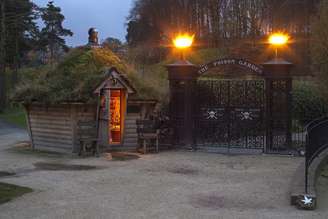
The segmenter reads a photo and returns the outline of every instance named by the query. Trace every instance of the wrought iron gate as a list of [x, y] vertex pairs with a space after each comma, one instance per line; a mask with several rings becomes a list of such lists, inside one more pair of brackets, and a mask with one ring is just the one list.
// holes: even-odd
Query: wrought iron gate
[[266, 132], [265, 125], [265, 80], [200, 80], [197, 82], [195, 91], [194, 128], [194, 141], [197, 147], [218, 147], [233, 148], [256, 149], [264, 149]]

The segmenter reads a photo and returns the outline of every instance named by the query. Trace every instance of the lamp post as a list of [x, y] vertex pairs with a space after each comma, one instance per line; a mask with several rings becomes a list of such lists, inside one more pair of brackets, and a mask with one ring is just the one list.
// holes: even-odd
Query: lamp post
[[289, 39], [289, 36], [285, 34], [281, 33], [276, 33], [272, 34], [269, 38], [269, 44], [270, 44], [275, 47], [275, 56], [277, 60], [278, 57], [278, 48], [283, 46], [287, 44]]
[[173, 38], [173, 43], [176, 49], [180, 50], [181, 54], [181, 60], [185, 60], [185, 51], [192, 46], [194, 39], [194, 35], [184, 34], [182, 35], [178, 35], [174, 40]]
[[185, 59], [185, 54], [186, 50], [190, 48], [193, 44], [194, 36], [185, 34], [178, 36], [172, 40], [174, 46], [181, 54], [181, 59], [172, 64], [167, 65], [166, 67], [168, 71], [168, 77], [170, 89], [170, 119], [173, 125], [175, 136], [175, 143], [180, 146], [193, 147], [193, 132], [194, 120], [193, 116], [194, 108], [194, 100], [193, 96], [194, 90], [196, 84], [198, 67]]
[[289, 36], [281, 33], [273, 33], [268, 40], [269, 44], [275, 48], [275, 58], [262, 64], [265, 73], [266, 85], [266, 112], [267, 116], [266, 123], [266, 137], [266, 151], [270, 152], [283, 146], [286, 149], [290, 149], [292, 142], [292, 134], [291, 130], [292, 126], [292, 119], [291, 115], [292, 103], [292, 77], [290, 73], [293, 66], [293, 64], [278, 57], [278, 49], [283, 47], [289, 42]]

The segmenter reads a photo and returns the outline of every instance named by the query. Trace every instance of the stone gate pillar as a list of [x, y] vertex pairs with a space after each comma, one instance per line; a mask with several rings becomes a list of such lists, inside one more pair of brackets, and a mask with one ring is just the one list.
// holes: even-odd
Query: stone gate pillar
[[276, 151], [286, 150], [291, 148], [292, 144], [292, 114], [291, 116], [292, 108], [292, 78], [291, 71], [293, 64], [284, 60], [280, 59], [276, 59], [262, 64], [264, 68], [265, 77], [266, 81], [266, 152], [268, 153]]
[[190, 62], [182, 60], [172, 64], [167, 65], [170, 90], [170, 117], [174, 130], [175, 140], [175, 144], [178, 144], [180, 146], [193, 146], [194, 109], [194, 104], [195, 100], [194, 96], [194, 92], [198, 75], [198, 67]]

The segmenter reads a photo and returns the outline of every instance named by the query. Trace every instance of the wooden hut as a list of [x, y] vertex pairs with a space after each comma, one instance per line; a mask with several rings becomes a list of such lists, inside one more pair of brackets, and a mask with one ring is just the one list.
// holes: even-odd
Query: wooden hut
[[[32, 79], [28, 79], [16, 88], [13, 100], [24, 103], [27, 114], [28, 128], [33, 148], [37, 149], [64, 152], [78, 152], [80, 148], [79, 138], [81, 138], [80, 125], [84, 122], [93, 122], [97, 125], [98, 139], [98, 145], [104, 150], [136, 150], [138, 141], [136, 120], [145, 118], [151, 114], [157, 102], [149, 94], [156, 93], [149, 87], [129, 69], [125, 62], [118, 57], [110, 49], [101, 47], [98, 43], [97, 31], [92, 27], [89, 31], [89, 42], [86, 46], [82, 46], [71, 50], [54, 68], [46, 68], [42, 71], [33, 73]], [[140, 96], [147, 97], [140, 100]], [[138, 85], [137, 90], [133, 84]], [[136, 92], [141, 90], [145, 92]]]
[[145, 118], [153, 112], [156, 104], [156, 100], [136, 99], [136, 91], [127, 78], [120, 73], [115, 67], [107, 70], [105, 79], [102, 82], [93, 92], [95, 103], [85, 103], [81, 102], [73, 103], [47, 104], [33, 103], [25, 104], [25, 108], [27, 113], [28, 128], [33, 148], [42, 150], [46, 150], [60, 152], [70, 152], [77, 153], [80, 148], [77, 129], [79, 121], [95, 121], [99, 123], [98, 135], [101, 151], [112, 150], [136, 150], [138, 146], [136, 120]]

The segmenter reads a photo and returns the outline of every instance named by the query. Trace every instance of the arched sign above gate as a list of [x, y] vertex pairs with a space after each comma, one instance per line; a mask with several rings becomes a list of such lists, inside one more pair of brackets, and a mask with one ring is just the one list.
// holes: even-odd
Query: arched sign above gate
[[214, 68], [224, 65], [234, 65], [239, 66], [248, 70], [254, 73], [259, 75], [263, 75], [263, 68], [260, 66], [244, 59], [228, 58], [222, 58], [224, 59], [219, 59], [217, 60], [202, 66], [201, 67], [198, 71], [198, 74], [201, 75], [205, 73], [211, 69]]

